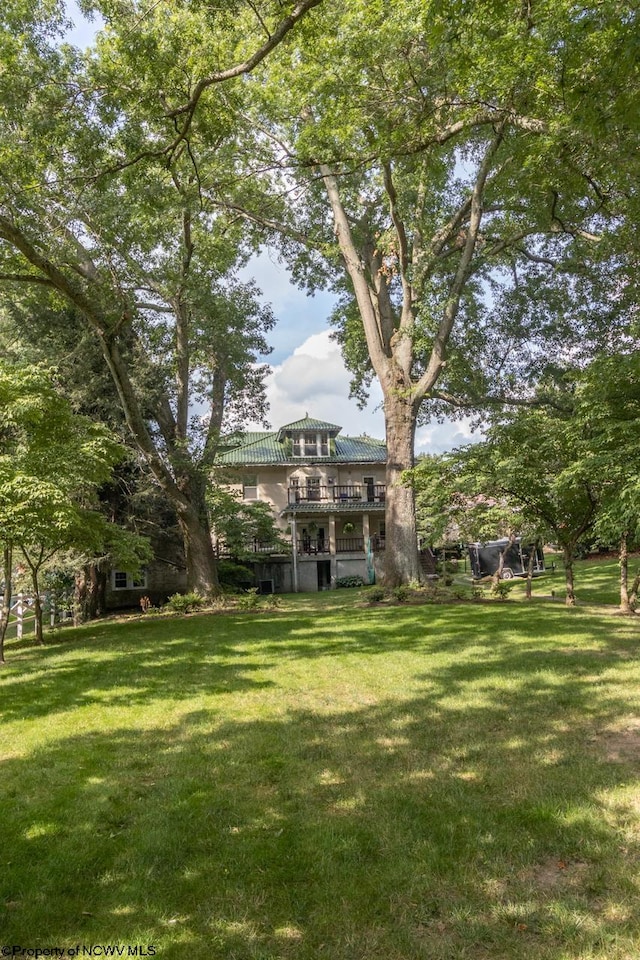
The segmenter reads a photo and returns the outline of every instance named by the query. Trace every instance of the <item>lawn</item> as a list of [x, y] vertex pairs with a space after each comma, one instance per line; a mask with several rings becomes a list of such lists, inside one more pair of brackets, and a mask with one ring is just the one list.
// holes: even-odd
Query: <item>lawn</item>
[[8, 644], [9, 665], [0, 672], [0, 931], [0, 942], [34, 949], [109, 944], [151, 947], [162, 958], [246, 960], [436, 960], [524, 958], [563, 960], [629, 960], [640, 956], [640, 687], [640, 622], [590, 607], [568, 610], [556, 601], [364, 607], [356, 590], [288, 600], [282, 610], [99, 624], [61, 631], [39, 651], [26, 642]]

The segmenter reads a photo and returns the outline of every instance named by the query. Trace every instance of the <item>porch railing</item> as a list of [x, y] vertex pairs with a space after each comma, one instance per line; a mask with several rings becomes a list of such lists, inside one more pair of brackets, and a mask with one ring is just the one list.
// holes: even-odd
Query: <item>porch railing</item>
[[336, 553], [359, 552], [363, 552], [364, 548], [364, 538], [360, 535], [359, 537], [337, 538], [336, 541]]
[[[330, 542], [329, 538], [312, 539], [304, 537], [298, 540], [298, 553], [307, 555], [326, 554], [330, 553]], [[336, 554], [355, 552], [360, 553], [364, 552], [364, 539], [361, 535], [356, 537], [336, 538]]]
[[328, 538], [320, 538], [316, 539], [308, 537], [303, 537], [297, 541], [297, 550], [298, 554], [305, 554], [310, 555], [330, 553], [330, 542]]
[[288, 487], [288, 503], [324, 502], [359, 503], [384, 503], [386, 496], [386, 484], [331, 485], [327, 486], [311, 484]]

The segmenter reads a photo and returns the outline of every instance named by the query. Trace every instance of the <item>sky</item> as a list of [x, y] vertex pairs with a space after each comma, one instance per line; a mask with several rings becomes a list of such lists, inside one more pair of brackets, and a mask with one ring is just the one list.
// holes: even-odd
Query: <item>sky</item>
[[[266, 382], [270, 424], [275, 429], [308, 415], [314, 418], [338, 424], [346, 436], [368, 435], [383, 440], [385, 435], [381, 388], [374, 381], [366, 408], [362, 411], [349, 395], [349, 375], [343, 363], [339, 348], [330, 338], [329, 317], [335, 300], [329, 292], [311, 296], [294, 286], [284, 265], [278, 260], [277, 251], [264, 250], [243, 269], [243, 279], [253, 278], [262, 292], [263, 298], [272, 308], [278, 322], [268, 337], [273, 352], [266, 358], [270, 369]], [[416, 453], [438, 453], [474, 440], [468, 420], [431, 424], [418, 428], [416, 435]], [[82, 48], [89, 44], [99, 26], [99, 21], [88, 22], [80, 12], [74, 0], [67, 0], [67, 12], [74, 25], [64, 39]], [[262, 429], [260, 424], [246, 423], [248, 429]]]
[[[266, 302], [270, 303], [278, 322], [269, 338], [273, 350], [267, 359], [270, 369], [266, 384], [270, 421], [275, 428], [300, 419], [306, 414], [341, 426], [345, 435], [355, 436], [364, 434], [383, 439], [385, 434], [381, 390], [376, 380], [372, 385], [368, 405], [361, 411], [355, 400], [349, 398], [350, 376], [342, 360], [339, 347], [332, 339], [328, 319], [334, 304], [334, 298], [329, 292], [310, 296], [293, 285], [283, 264], [278, 262], [277, 254], [264, 251], [247, 265], [243, 272], [244, 277], [255, 279]], [[438, 453], [468, 442], [473, 438], [467, 419], [458, 422], [432, 423], [416, 430], [416, 453]], [[260, 429], [260, 424], [249, 424], [251, 428]]]

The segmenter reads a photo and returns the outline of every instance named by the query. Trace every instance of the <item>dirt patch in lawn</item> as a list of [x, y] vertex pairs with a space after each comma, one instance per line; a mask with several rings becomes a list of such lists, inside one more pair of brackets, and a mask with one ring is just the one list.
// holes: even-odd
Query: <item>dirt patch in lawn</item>
[[551, 858], [524, 870], [520, 875], [520, 879], [524, 882], [540, 891], [549, 891], [559, 888], [582, 887], [589, 869], [589, 864], [581, 861], [568, 861], [558, 858]]
[[608, 761], [621, 762], [640, 761], [640, 718], [625, 719], [619, 726], [607, 729], [594, 738], [595, 742], [599, 745]]

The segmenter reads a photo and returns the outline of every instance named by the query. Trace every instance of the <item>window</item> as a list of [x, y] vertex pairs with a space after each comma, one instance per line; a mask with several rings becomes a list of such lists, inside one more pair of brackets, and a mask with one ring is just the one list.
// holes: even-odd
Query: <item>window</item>
[[305, 432], [303, 435], [293, 436], [292, 441], [292, 453], [294, 457], [304, 457], [329, 456], [330, 452], [329, 434], [326, 432]]
[[125, 571], [112, 571], [112, 584], [114, 590], [139, 589], [145, 589], [147, 586], [147, 574], [145, 570], [141, 575], [134, 577], [129, 573]]
[[307, 499], [317, 501], [321, 499], [320, 481], [320, 477], [307, 477]]
[[248, 474], [243, 476], [242, 480], [243, 492], [243, 499], [248, 500], [254, 500], [258, 499], [258, 479], [256, 474], [250, 475]]

